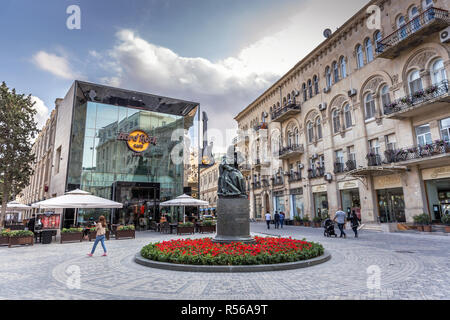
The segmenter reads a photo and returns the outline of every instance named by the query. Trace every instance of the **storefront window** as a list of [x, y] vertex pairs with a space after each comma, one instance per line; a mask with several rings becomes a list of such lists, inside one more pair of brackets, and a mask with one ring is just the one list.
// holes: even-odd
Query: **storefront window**
[[446, 178], [442, 179], [431, 180], [425, 181], [427, 193], [428, 202], [432, 220], [439, 223], [443, 214], [450, 214], [450, 178]]
[[379, 209], [379, 218], [381, 223], [406, 222], [405, 213], [405, 208], [404, 197], [402, 188], [398, 188], [394, 189], [388, 189], [378, 190], [377, 194]]
[[360, 219], [361, 215], [361, 206], [360, 201], [359, 190], [357, 189], [349, 189], [347, 190], [341, 190], [341, 198], [342, 208], [347, 214], [350, 209], [350, 213], [354, 210]]
[[292, 194], [291, 197], [292, 207], [293, 217], [298, 216], [302, 218], [304, 217], [304, 209], [303, 196], [298, 194]]
[[328, 215], [329, 215], [328, 210], [328, 203], [327, 194], [328, 193], [325, 192], [321, 193], [315, 193], [313, 194], [314, 202], [314, 207], [315, 209], [314, 216], [319, 216], [324, 217]]

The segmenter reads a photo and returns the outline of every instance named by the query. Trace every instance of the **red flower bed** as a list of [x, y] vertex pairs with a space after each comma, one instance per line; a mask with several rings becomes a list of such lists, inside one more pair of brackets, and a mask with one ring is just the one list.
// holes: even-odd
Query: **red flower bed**
[[225, 244], [213, 243], [211, 238], [195, 239], [181, 239], [150, 244], [142, 248], [141, 255], [147, 259], [164, 262], [200, 265], [243, 265], [272, 264], [290, 262], [309, 259], [322, 255], [324, 251], [323, 247], [319, 244], [302, 240], [297, 240], [289, 238], [269, 238], [255, 237], [256, 244], [247, 244], [239, 243]]

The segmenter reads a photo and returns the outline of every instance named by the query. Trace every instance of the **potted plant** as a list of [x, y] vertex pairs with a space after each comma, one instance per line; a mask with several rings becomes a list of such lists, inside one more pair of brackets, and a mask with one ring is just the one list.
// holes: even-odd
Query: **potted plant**
[[322, 219], [320, 219], [322, 218], [317, 216], [313, 218], [314, 227], [316, 228], [320, 228]]
[[0, 233], [0, 245], [9, 245], [9, 239], [10, 229], [2, 229]]
[[450, 214], [443, 214], [441, 218], [441, 222], [445, 225], [445, 231], [446, 233], [450, 233]]
[[305, 215], [305, 217], [303, 219], [303, 224], [308, 227], [309, 227], [311, 222], [310, 221], [309, 215]]
[[[96, 229], [95, 227], [91, 227], [90, 229], [89, 227], [89, 232], [88, 237], [89, 235], [89, 241], [94, 240], [95, 240], [96, 236]], [[106, 240], [110, 240], [110, 232], [108, 228], [106, 228], [106, 231], [105, 236]]]
[[177, 234], [194, 234], [194, 224], [191, 222], [186, 222], [184, 223], [179, 223], [177, 226]]
[[294, 216], [294, 225], [297, 226], [301, 226], [303, 221], [302, 222], [302, 218], [299, 216]]
[[67, 242], [78, 241], [82, 242], [83, 236], [83, 228], [63, 228], [61, 231], [61, 236], [60, 243]]
[[199, 226], [199, 232], [202, 233], [208, 233], [208, 232], [212, 233], [216, 232], [216, 222], [212, 220], [204, 220]]
[[421, 231], [427, 232], [431, 232], [430, 218], [429, 218], [428, 214], [424, 213], [423, 214], [417, 215], [413, 217], [415, 223], [418, 227], [418, 230]]
[[116, 231], [115, 233], [115, 237], [116, 239], [125, 238], [135, 238], [135, 226], [133, 225], [120, 225], [122, 226], [118, 226]]
[[13, 246], [14, 245], [29, 245], [27, 244], [33, 245], [34, 241], [34, 234], [32, 231], [24, 230], [17, 230], [15, 231], [10, 231], [9, 234], [9, 247]]

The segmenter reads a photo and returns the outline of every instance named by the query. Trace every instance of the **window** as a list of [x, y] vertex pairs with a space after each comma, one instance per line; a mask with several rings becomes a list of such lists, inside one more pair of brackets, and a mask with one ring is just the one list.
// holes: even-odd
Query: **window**
[[424, 10], [425, 10], [433, 6], [433, 0], [423, 0], [423, 6]]
[[306, 101], [307, 101], [307, 92], [306, 85], [304, 82], [302, 86], [303, 96], [303, 100]]
[[411, 72], [408, 78], [409, 83], [410, 93], [413, 94], [422, 90], [423, 89], [422, 85], [422, 81], [420, 76], [420, 72], [417, 70]]
[[351, 146], [347, 148], [348, 160], [353, 161], [353, 163], [356, 167], [356, 155], [354, 146]]
[[396, 148], [396, 139], [395, 134], [392, 134], [385, 136], [386, 149], [389, 150], [395, 150]]
[[311, 158], [310, 161], [310, 169], [315, 170], [315, 164], [314, 159]]
[[369, 143], [370, 152], [375, 154], [378, 155], [380, 154], [380, 148], [378, 139], [372, 139], [374, 140], [370, 140]]
[[389, 91], [389, 86], [386, 85], [382, 87], [381, 92], [381, 98], [382, 106], [384, 107], [391, 104], [390, 96]]
[[364, 65], [364, 60], [362, 46], [360, 45], [358, 45], [356, 49], [357, 64], [358, 68], [362, 68]]
[[427, 144], [432, 144], [432, 139], [431, 135], [430, 128], [429, 124], [424, 124], [426, 125], [419, 126], [415, 128], [416, 135], [417, 139], [417, 142], [419, 146], [423, 146]]
[[57, 150], [56, 153], [56, 157], [55, 161], [56, 159], [55, 166], [56, 174], [58, 174], [60, 170], [61, 151], [61, 147], [62, 149], [61, 145]]
[[341, 76], [343, 79], [347, 77], [347, 73], [346, 60], [343, 56], [342, 58], [341, 56], [340, 61]]
[[344, 106], [344, 110], [345, 126], [346, 128], [350, 128], [352, 126], [352, 122], [351, 109], [349, 104], [347, 104]]
[[317, 136], [319, 140], [322, 139], [322, 131], [321, 120], [322, 119], [318, 118], [317, 117], [316, 122]]
[[338, 133], [340, 130], [340, 123], [339, 114], [338, 110], [335, 109], [333, 112], [332, 117], [333, 123], [334, 133]]
[[308, 81], [308, 93], [310, 98], [314, 97], [313, 96], [313, 93], [312, 82], [310, 78]]
[[313, 126], [311, 122], [308, 122], [307, 127], [308, 135], [308, 139], [309, 143], [312, 143], [314, 139], [314, 133]]
[[339, 163], [343, 164], [344, 163], [344, 159], [343, 152], [342, 150], [339, 150], [335, 152], [336, 162]]
[[325, 166], [325, 164], [324, 155], [320, 155], [319, 157], [318, 164], [320, 168], [324, 168]]
[[373, 61], [373, 51], [371, 39], [369, 38], [370, 39], [366, 39], [365, 46], [366, 51], [366, 55], [367, 63]]
[[339, 70], [337, 62], [333, 62], [333, 66], [332, 64], [333, 69], [334, 83], [337, 83], [339, 80]]
[[450, 142], [450, 117], [442, 120], [440, 120], [440, 123], [441, 137], [444, 141], [449, 142]]
[[383, 51], [381, 46], [382, 36], [381, 31], [377, 31], [374, 36], [374, 38], [375, 48], [377, 53], [381, 53]]
[[369, 119], [371, 119], [375, 117], [375, 103], [373, 97], [374, 96], [370, 93], [366, 95], [365, 100], [365, 116], [366, 120]]
[[411, 26], [411, 30], [412, 32], [416, 32], [421, 27], [420, 25], [419, 12], [416, 6], [413, 6], [410, 10], [409, 17], [410, 15], [410, 20], [412, 21]]
[[294, 131], [294, 141], [295, 145], [298, 145], [296, 146], [300, 145], [299, 131], [298, 128], [295, 128]]
[[314, 88], [315, 94], [319, 94], [319, 84], [317, 75], [315, 75], [313, 79], [314, 83]]
[[432, 70], [432, 78], [433, 84], [437, 85], [441, 83], [443, 81], [447, 80], [446, 70], [445, 69], [444, 64], [442, 59], [439, 59], [433, 63]]
[[400, 40], [405, 39], [407, 35], [407, 29], [405, 25], [406, 25], [405, 17], [404, 16], [400, 16], [397, 20], [397, 26], [399, 29], [399, 36]]
[[287, 140], [288, 147], [292, 147], [293, 143], [292, 142], [293, 136], [291, 131], [288, 131], [287, 136], [288, 134], [288, 142]]
[[327, 88], [330, 88], [332, 86], [332, 82], [331, 73], [330, 67], [327, 67], [325, 72], [326, 76], [326, 82]]

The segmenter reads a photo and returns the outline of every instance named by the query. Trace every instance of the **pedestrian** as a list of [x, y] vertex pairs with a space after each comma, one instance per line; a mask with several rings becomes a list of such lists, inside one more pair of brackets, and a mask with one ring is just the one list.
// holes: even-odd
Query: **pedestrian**
[[279, 229], [280, 221], [280, 215], [278, 211], [276, 211], [274, 215], [275, 229]]
[[267, 225], [267, 229], [270, 229], [270, 225], [272, 218], [271, 219], [271, 215], [268, 211], [265, 215], [265, 217]]
[[357, 215], [355, 211], [356, 210], [353, 210], [351, 216], [350, 223], [351, 221], [351, 226], [355, 234], [355, 238], [359, 237], [358, 236], [358, 227], [360, 223]]
[[35, 229], [35, 225], [36, 221], [35, 214], [32, 214], [32, 217], [28, 222], [27, 226], [29, 231], [32, 231], [34, 234]]
[[344, 231], [343, 230], [345, 223], [346, 217], [346, 213], [342, 211], [342, 209], [340, 206], [338, 210], [335, 214], [333, 221], [337, 222], [340, 232], [340, 237], [342, 237], [346, 238], [346, 235]]
[[282, 210], [280, 213], [280, 225], [282, 229], [283, 227], [283, 226], [285, 218], [285, 214]]
[[92, 257], [95, 251], [98, 242], [101, 242], [104, 252], [103, 256], [107, 256], [107, 249], [106, 249], [104, 241], [105, 241], [106, 227], [107, 226], [105, 217], [100, 215], [99, 220], [99, 221], [96, 225], [96, 238], [92, 249], [88, 256]]

